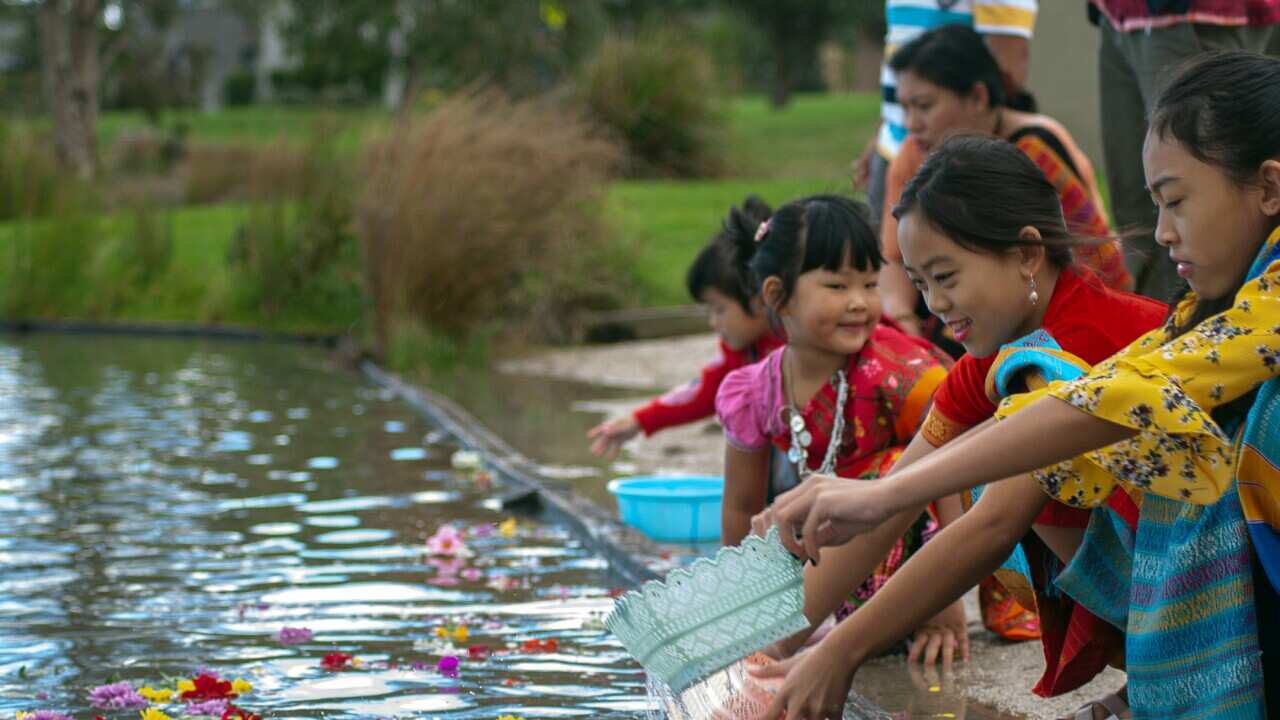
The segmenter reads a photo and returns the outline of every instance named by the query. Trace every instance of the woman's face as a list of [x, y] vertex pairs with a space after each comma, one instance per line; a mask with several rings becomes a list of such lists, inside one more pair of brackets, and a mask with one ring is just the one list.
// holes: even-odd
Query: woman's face
[[1242, 186], [1225, 174], [1221, 168], [1198, 160], [1176, 141], [1149, 132], [1142, 150], [1147, 187], [1159, 213], [1154, 240], [1168, 250], [1179, 274], [1201, 298], [1218, 299], [1235, 293], [1262, 243], [1275, 225], [1277, 208], [1273, 190], [1265, 184]]
[[1019, 252], [1013, 251], [1000, 255], [977, 252], [964, 248], [934, 226], [917, 210], [903, 215], [898, 226], [898, 235], [904, 266], [915, 287], [922, 293], [931, 312], [947, 323], [955, 339], [977, 358], [995, 354], [1001, 346], [1035, 330], [1037, 322], [1036, 306], [1031, 303], [1029, 278], [1032, 271]]
[[941, 144], [951, 134], [970, 132], [990, 132], [989, 114], [991, 109], [985, 88], [979, 84], [967, 95], [961, 95], [949, 89], [931, 82], [908, 70], [898, 74], [897, 98], [904, 111], [904, 123], [909, 133], [922, 143], [926, 151]]

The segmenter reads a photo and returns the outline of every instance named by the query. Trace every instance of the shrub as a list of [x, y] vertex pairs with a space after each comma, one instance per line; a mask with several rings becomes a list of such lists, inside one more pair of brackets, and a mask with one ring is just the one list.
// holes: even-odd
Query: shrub
[[0, 146], [5, 149], [0, 155], [0, 220], [46, 215], [58, 204], [60, 195], [78, 183], [71, 177], [63, 177], [52, 150], [54, 142], [44, 133], [39, 133], [0, 117]]
[[295, 171], [282, 172], [277, 188], [268, 191], [269, 174], [254, 174], [249, 186], [262, 198], [276, 193], [275, 199], [256, 204], [234, 242], [229, 260], [236, 273], [238, 302], [259, 312], [270, 320], [284, 321], [294, 317], [330, 317], [336, 323], [353, 323], [361, 316], [359, 248], [352, 230], [353, 202], [351, 188], [353, 176], [349, 161], [335, 147], [330, 133], [318, 129], [306, 145], [292, 155], [300, 163]]
[[[602, 225], [601, 195], [608, 173], [620, 155], [615, 144], [598, 136], [580, 115], [545, 99], [513, 102], [492, 90], [455, 95], [424, 116], [407, 118], [385, 138], [370, 144], [357, 225], [365, 255], [377, 353], [386, 353], [392, 325], [406, 318], [434, 332], [460, 337], [494, 317], [527, 319], [535, 312], [561, 317], [576, 305], [604, 303], [621, 285], [627, 272]], [[591, 266], [603, 257], [609, 265]]]
[[716, 175], [723, 171], [726, 113], [711, 61], [704, 51], [671, 35], [650, 34], [640, 39], [611, 38], [604, 41], [581, 69], [578, 93], [594, 117], [623, 140], [628, 150], [628, 174], [690, 177]]
[[256, 93], [256, 79], [253, 73], [248, 71], [236, 71], [231, 73], [225, 78], [223, 86], [223, 97], [225, 104], [229, 107], [238, 107], [250, 105], [254, 102]]

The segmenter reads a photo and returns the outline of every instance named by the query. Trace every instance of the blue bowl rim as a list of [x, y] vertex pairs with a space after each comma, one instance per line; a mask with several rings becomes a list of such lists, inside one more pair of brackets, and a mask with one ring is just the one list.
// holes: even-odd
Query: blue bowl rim
[[[692, 501], [719, 500], [723, 495], [723, 478], [716, 476], [632, 476], [615, 479], [609, 482], [607, 488], [614, 495], [622, 499], [641, 499], [652, 502], [686, 503]], [[689, 483], [688, 491], [675, 495], [671, 494], [671, 483]], [[656, 485], [652, 487], [644, 487], [650, 484]]]

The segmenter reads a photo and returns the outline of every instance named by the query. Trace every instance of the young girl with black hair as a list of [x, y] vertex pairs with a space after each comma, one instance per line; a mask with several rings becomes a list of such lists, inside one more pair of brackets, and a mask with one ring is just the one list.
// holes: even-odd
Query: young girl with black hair
[[[715, 404], [726, 435], [725, 485], [722, 513], [722, 542], [736, 545], [749, 531], [751, 517], [765, 507], [770, 448], [786, 454], [802, 479], [815, 471], [850, 479], [875, 479], [894, 463], [923, 421], [934, 391], [945, 375], [950, 360], [931, 344], [882, 322], [876, 277], [882, 261], [865, 206], [850, 199], [832, 195], [817, 195], [787, 203], [752, 233], [756, 246], [750, 265], [756, 289], [788, 342], [759, 363], [736, 370], [723, 382]], [[877, 558], [882, 567], [853, 592], [853, 603], [863, 601], [924, 541], [934, 525], [929, 515], [918, 512], [911, 528], [901, 535], [895, 548]]]
[[919, 297], [902, 273], [896, 221], [891, 212], [903, 188], [931, 152], [952, 135], [980, 133], [1007, 140], [1024, 152], [1041, 170], [1057, 192], [1066, 224], [1072, 233], [1097, 239], [1074, 249], [1080, 264], [1094, 272], [1106, 287], [1129, 291], [1134, 284], [1124, 265], [1119, 241], [1114, 240], [1091, 164], [1064, 127], [1049, 116], [1016, 111], [1007, 107], [999, 68], [982, 36], [964, 25], [948, 25], [931, 30], [899, 48], [888, 62], [898, 78], [898, 98], [905, 112], [905, 123], [910, 133], [887, 173], [884, 218], [881, 227], [882, 251], [890, 264], [885, 273], [885, 313], [908, 324], [917, 316], [933, 321], [918, 303]]
[[[1162, 326], [1075, 379], [1006, 398], [996, 414], [1001, 420], [873, 485], [851, 485], [832, 478], [815, 478], [778, 500], [772, 511], [786, 545], [803, 556], [816, 555], [820, 546], [839, 545], [921, 502], [991, 482], [978, 505], [944, 532], [955, 538], [985, 520], [977, 510], [992, 500], [1010, 501], [1042, 492], [1073, 507], [1100, 507], [1118, 488], [1141, 497], [1137, 526], [1131, 530], [1108, 510], [1095, 510], [1082, 545], [1056, 585], [1124, 632], [1129, 704], [1134, 718], [1261, 718], [1280, 709], [1280, 652], [1276, 587], [1280, 584], [1280, 248], [1280, 60], [1245, 52], [1203, 54], [1183, 67], [1155, 103], [1143, 152], [1146, 180], [1159, 214], [1155, 240], [1167, 249], [1189, 289]], [[1008, 537], [1004, 548], [948, 543], [950, 554], [922, 553], [853, 618], [843, 637], [830, 636], [788, 677], [773, 709], [793, 719], [837, 717], [854, 672], [865, 659], [998, 565], [1017, 538]], [[923, 581], [937, 588], [928, 594], [910, 592]], [[1053, 365], [1031, 358], [1044, 373]]]
[[[1104, 287], [1093, 274], [1073, 264], [1072, 250], [1079, 242], [1066, 227], [1055, 188], [1025, 154], [1008, 142], [979, 135], [951, 138], [934, 152], [907, 186], [895, 208], [905, 268], [933, 313], [949, 326], [966, 350], [938, 390], [924, 426], [893, 469], [900, 470], [926, 457], [992, 417], [997, 407], [987, 394], [986, 379], [1001, 346], [1020, 340], [1063, 353], [1086, 365], [1102, 361], [1162, 322], [1166, 310], [1161, 303]], [[1054, 502], [1037, 492], [1025, 496], [1026, 508], [1004, 506], [997, 497], [980, 505], [980, 513], [992, 513], [992, 520], [959, 537], [949, 533], [950, 545], [1001, 545], [1009, 535], [1022, 539], [1021, 558], [996, 574], [1006, 592], [1039, 615], [1047, 668], [1034, 691], [1046, 697], [1068, 692], [1090, 681], [1118, 653], [1122, 637], [1099, 619], [1049, 589], [1053, 578], [1041, 571], [1071, 559], [1089, 521], [1090, 511]], [[806, 613], [814, 626], [837, 607], [849, 588], [858, 584], [920, 511], [913, 507], [846, 546], [823, 550], [821, 566], [806, 568]], [[950, 661], [954, 651], [967, 656], [967, 636], [961, 627], [958, 632], [924, 633], [913, 643], [909, 659]], [[1123, 516], [1136, 523], [1137, 509], [1122, 492], [1112, 500]], [[774, 655], [791, 655], [807, 637], [806, 632], [776, 646]], [[919, 594], [935, 593], [933, 583], [924, 582], [912, 589]]]
[[749, 195], [740, 209], [732, 206], [722, 228], [698, 254], [686, 273], [686, 285], [691, 298], [707, 307], [709, 324], [718, 337], [719, 355], [703, 368], [698, 378], [654, 399], [624, 416], [605, 421], [587, 432], [593, 454], [614, 457], [623, 444], [642, 432], [647, 437], [661, 430], [709, 418], [715, 413], [715, 396], [724, 378], [733, 370], [758, 361], [783, 344], [782, 340], [772, 331], [761, 300], [751, 288], [746, 264], [754, 248], [752, 237], [755, 230], [771, 213], [769, 206], [757, 196]]

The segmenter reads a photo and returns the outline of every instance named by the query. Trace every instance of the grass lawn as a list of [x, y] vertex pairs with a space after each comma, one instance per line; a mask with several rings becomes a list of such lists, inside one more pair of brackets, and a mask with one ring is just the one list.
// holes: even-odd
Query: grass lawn
[[[637, 292], [627, 300], [634, 306], [689, 303], [683, 284], [687, 264], [717, 229], [728, 208], [754, 192], [775, 206], [801, 194], [847, 191], [850, 165], [877, 123], [878, 104], [875, 95], [799, 95], [783, 110], [773, 110], [762, 97], [740, 97], [731, 102], [727, 153], [730, 175], [710, 180], [619, 180], [609, 186], [606, 207], [617, 240], [635, 247]], [[109, 257], [137, 237], [136, 218], [126, 212], [89, 220], [95, 251], [68, 251], [96, 257], [84, 272], [98, 273], [88, 285], [101, 288], [109, 300], [67, 293], [49, 297], [50, 316], [165, 322], [214, 322], [275, 327], [296, 330], [345, 330], [352, 320], [351, 303], [341, 298], [295, 308], [267, 320], [236, 299], [239, 290], [226, 261], [233, 236], [250, 212], [247, 206], [237, 204], [160, 210], [153, 215], [174, 237], [173, 258], [144, 293], [112, 285], [116, 269]], [[344, 147], [358, 148], [361, 139], [388, 122], [389, 114], [378, 109], [343, 108], [334, 110], [286, 106], [236, 108], [210, 115], [191, 112], [170, 112], [160, 121], [163, 128], [186, 123], [190, 142], [271, 143], [283, 138], [299, 141], [328, 121], [337, 123]], [[148, 126], [144, 115], [134, 112], [109, 112], [101, 116], [99, 130], [104, 155], [121, 135]], [[0, 258], [10, 258], [17, 239], [41, 237], [39, 222], [0, 224]], [[70, 263], [68, 273], [80, 272]]]

